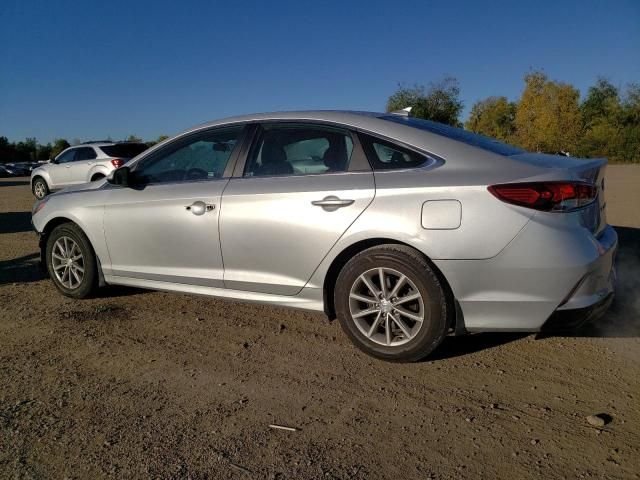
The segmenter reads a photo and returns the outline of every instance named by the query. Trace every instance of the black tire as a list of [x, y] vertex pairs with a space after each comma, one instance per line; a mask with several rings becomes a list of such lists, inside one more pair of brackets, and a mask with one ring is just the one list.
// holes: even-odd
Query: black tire
[[50, 192], [50, 191], [46, 182], [42, 177], [35, 177], [35, 178], [32, 184], [32, 192], [35, 197], [40, 200], [47, 196]]
[[101, 174], [97, 173], [99, 174], [94, 174], [91, 178], [91, 182], [99, 180], [105, 178], [105, 175]]
[[[46, 262], [49, 275], [57, 289], [64, 295], [68, 297], [80, 299], [90, 297], [96, 290], [98, 286], [98, 272], [96, 258], [94, 251], [88, 239], [82, 230], [75, 223], [64, 223], [54, 228], [47, 240], [46, 247]], [[66, 237], [74, 241], [78, 247], [82, 255], [82, 263], [81, 265], [84, 270], [82, 278], [78, 285], [72, 288], [60, 281], [54, 269], [53, 260], [53, 251], [55, 243], [63, 237]]]
[[[426, 357], [441, 343], [448, 331], [447, 308], [445, 293], [440, 281], [424, 256], [410, 247], [390, 244], [373, 247], [363, 251], [353, 257], [343, 268], [339, 274], [334, 292], [334, 303], [336, 307], [336, 313], [342, 328], [355, 345], [364, 352], [374, 357], [393, 362], [414, 362]], [[350, 295], [352, 288], [364, 273], [381, 268], [398, 272], [407, 277], [405, 284], [410, 280], [420, 293], [422, 302], [421, 311], [423, 319], [418, 328], [416, 321], [413, 328], [417, 330], [409, 340], [402, 340], [403, 336], [395, 337], [407, 343], [387, 346], [373, 340], [360, 330], [352, 316]], [[382, 323], [375, 332], [384, 331], [386, 336], [386, 329]], [[376, 314], [372, 314], [372, 326]], [[392, 315], [399, 315], [395, 309]]]

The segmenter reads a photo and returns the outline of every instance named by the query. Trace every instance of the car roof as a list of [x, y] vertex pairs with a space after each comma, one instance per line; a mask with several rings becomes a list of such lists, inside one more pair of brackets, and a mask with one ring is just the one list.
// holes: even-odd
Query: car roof
[[365, 128], [371, 120], [376, 120], [385, 114], [376, 112], [358, 111], [324, 110], [310, 110], [306, 111], [288, 111], [257, 113], [228, 117], [204, 123], [194, 127], [187, 131], [198, 130], [204, 128], [227, 124], [252, 122], [267, 121], [273, 120], [278, 121], [288, 120], [295, 121], [316, 121], [334, 123], [358, 127]]
[[484, 156], [496, 156], [495, 153], [485, 151], [475, 146], [443, 134], [418, 128], [403, 122], [390, 121], [390, 119], [408, 119], [407, 115], [366, 111], [334, 110], [310, 110], [308, 111], [290, 111], [258, 113], [224, 118], [198, 125], [181, 133], [178, 137], [205, 129], [220, 126], [242, 123], [275, 121], [310, 122], [322, 122], [354, 129], [386, 138], [406, 145], [445, 159], [455, 156], [468, 154]]
[[132, 144], [139, 145], [145, 142], [140, 142], [118, 141], [90, 141], [75, 145], [69, 148], [74, 148], [90, 146], [94, 146], [98, 147], [107, 146]]

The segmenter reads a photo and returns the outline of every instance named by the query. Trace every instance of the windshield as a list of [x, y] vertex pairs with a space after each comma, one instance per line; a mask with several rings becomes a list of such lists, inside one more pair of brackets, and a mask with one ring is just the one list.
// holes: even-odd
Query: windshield
[[520, 154], [526, 151], [522, 149], [499, 141], [493, 138], [471, 132], [470, 131], [431, 121], [396, 115], [384, 115], [379, 118], [397, 123], [402, 124], [423, 130], [471, 145], [498, 154], [507, 156]]
[[134, 157], [146, 150], [147, 146], [143, 143], [123, 143], [107, 146], [102, 146], [98, 147], [109, 157], [123, 158], [127, 158], [129, 159]]

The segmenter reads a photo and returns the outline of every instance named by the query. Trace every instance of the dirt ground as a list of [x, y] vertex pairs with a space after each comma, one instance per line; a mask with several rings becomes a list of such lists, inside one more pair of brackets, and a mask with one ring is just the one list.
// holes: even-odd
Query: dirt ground
[[[431, 358], [419, 364], [391, 364], [371, 359], [352, 347], [337, 324], [319, 315], [184, 295], [109, 288], [96, 299], [75, 302], [62, 296], [38, 272], [37, 238], [30, 228], [31, 197], [27, 179], [0, 179], [0, 478], [327, 478], [356, 479], [387, 478], [640, 478], [640, 166], [610, 166], [606, 186], [609, 222], [618, 227], [621, 245], [618, 257], [620, 285], [614, 306], [598, 324], [568, 336], [485, 334], [447, 339]], [[604, 413], [611, 419], [604, 427], [592, 427], [584, 417]], [[271, 429], [270, 423], [294, 427], [297, 431]]]

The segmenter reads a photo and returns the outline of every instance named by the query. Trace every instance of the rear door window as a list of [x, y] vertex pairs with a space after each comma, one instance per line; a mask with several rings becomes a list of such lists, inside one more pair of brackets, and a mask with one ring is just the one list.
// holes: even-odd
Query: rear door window
[[318, 174], [347, 171], [353, 150], [353, 140], [347, 131], [335, 128], [318, 126], [292, 125], [268, 125], [263, 128], [250, 152], [244, 173], [245, 177], [288, 175]]
[[129, 159], [134, 157], [146, 150], [147, 148], [146, 144], [142, 143], [124, 143], [120, 144], [116, 144], [107, 146], [103, 146], [99, 147], [107, 156], [117, 158], [122, 158]]
[[95, 159], [97, 157], [96, 153], [94, 149], [90, 147], [83, 147], [76, 149], [76, 151], [74, 161], [79, 161]]

